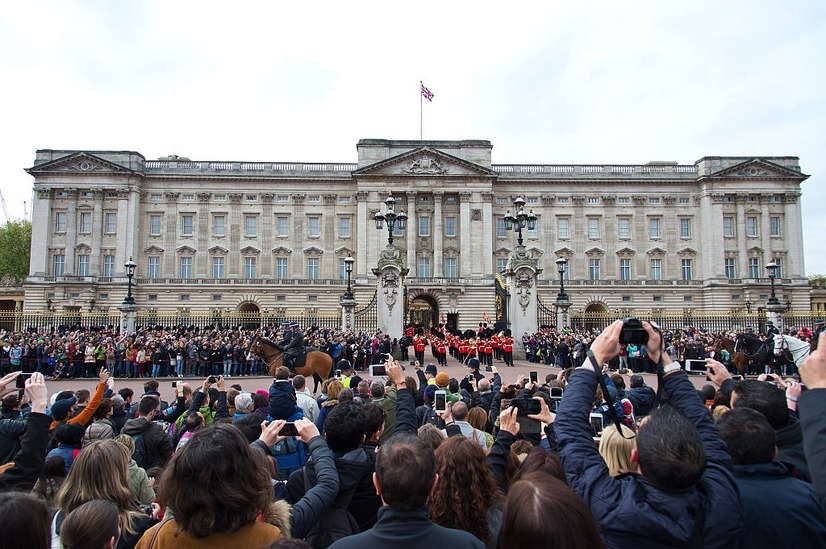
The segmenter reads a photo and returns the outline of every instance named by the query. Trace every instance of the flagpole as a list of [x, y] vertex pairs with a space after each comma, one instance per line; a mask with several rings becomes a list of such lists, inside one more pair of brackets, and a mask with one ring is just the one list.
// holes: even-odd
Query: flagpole
[[420, 98], [420, 140], [423, 140], [423, 95], [422, 91], [423, 81], [420, 81], [420, 94], [419, 92]]

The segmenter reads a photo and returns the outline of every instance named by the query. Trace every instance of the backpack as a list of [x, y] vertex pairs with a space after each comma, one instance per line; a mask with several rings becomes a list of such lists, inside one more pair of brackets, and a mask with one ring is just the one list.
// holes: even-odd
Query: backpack
[[149, 466], [146, 448], [145, 437], [145, 433], [141, 433], [136, 435], [131, 436], [135, 445], [135, 449], [131, 457], [139, 467], [145, 469]]
[[287, 480], [292, 472], [301, 468], [307, 463], [305, 447], [303, 443], [296, 440], [296, 436], [289, 436], [270, 448], [271, 454], [277, 462], [279, 474], [282, 480]]
[[[352, 487], [346, 492], [340, 492], [332, 504], [324, 512], [320, 518], [303, 540], [315, 549], [325, 549], [340, 539], [361, 532], [358, 524], [352, 515], [347, 509], [358, 487], [358, 483], [354, 483]], [[305, 495], [313, 486], [308, 475], [307, 468], [303, 467], [303, 476]]]

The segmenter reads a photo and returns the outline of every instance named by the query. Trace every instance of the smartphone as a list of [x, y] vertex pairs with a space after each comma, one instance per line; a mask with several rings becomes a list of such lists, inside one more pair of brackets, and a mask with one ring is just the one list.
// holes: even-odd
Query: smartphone
[[26, 380], [30, 379], [32, 375], [31, 373], [22, 373], [22, 372], [17, 376], [16, 381], [16, 387], [19, 389], [25, 389], [25, 384]]
[[530, 371], [529, 374], [531, 383], [536, 384], [538, 380], [538, 375], [537, 371]]
[[369, 369], [369, 373], [370, 377], [386, 376], [386, 367], [383, 365], [371, 365]]
[[341, 375], [342, 371], [340, 369], [336, 369], [334, 375], [336, 377], [341, 377]]
[[551, 387], [550, 390], [550, 395], [552, 399], [554, 399], [561, 400], [563, 396], [565, 390], [561, 387]]
[[540, 421], [526, 417], [530, 414], [539, 414], [541, 411], [541, 403], [537, 400], [530, 398], [513, 398], [510, 403], [510, 407], [515, 407], [518, 409], [517, 416], [517, 420], [520, 426], [520, 432], [525, 433], [536, 434], [541, 433], [542, 427]]
[[295, 426], [294, 422], [287, 422], [282, 428], [279, 433], [279, 435], [284, 436], [300, 436]]
[[686, 372], [691, 373], [707, 373], [707, 365], [705, 360], [691, 359], [687, 359], [684, 361], [684, 365]]
[[435, 392], [434, 403], [434, 410], [438, 413], [444, 413], [447, 409], [447, 400], [446, 391], [442, 390], [438, 390]]
[[592, 435], [595, 439], [600, 437], [604, 429], [603, 420], [603, 415], [600, 413], [590, 413], [590, 422], [592, 431]]
[[217, 383], [217, 379], [215, 376], [211, 376], [208, 378], [208, 382], [211, 384]]
[[172, 388], [177, 388], [177, 386], [178, 382], [176, 381], [172, 381], [171, 384]]

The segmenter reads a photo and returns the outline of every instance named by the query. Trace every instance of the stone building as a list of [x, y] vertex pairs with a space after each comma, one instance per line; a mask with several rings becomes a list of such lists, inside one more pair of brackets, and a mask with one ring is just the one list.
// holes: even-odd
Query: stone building
[[33, 231], [30, 275], [24, 287], [26, 310], [115, 311], [126, 294], [125, 262], [132, 256], [137, 264], [134, 293], [140, 311], [245, 311], [284, 315], [297, 311], [337, 315], [348, 254], [355, 258], [353, 281], [357, 307], [367, 305], [377, 288], [372, 271], [387, 240], [387, 230], [376, 230], [373, 217], [391, 194], [409, 219], [404, 230], [396, 229], [394, 242], [406, 260], [407, 316], [425, 323], [445, 321], [468, 329], [496, 310], [494, 273], [504, 270], [517, 239], [503, 219], [519, 195], [537, 218], [536, 230], [523, 232], [525, 245], [542, 270], [537, 286], [541, 309], [552, 304], [558, 290], [557, 257], [570, 261], [564, 275], [573, 315], [601, 311], [725, 311], [742, 309], [745, 303], [764, 303], [770, 291], [765, 265], [775, 260], [778, 299], [789, 307], [809, 310], [809, 290], [804, 269], [800, 194], [804, 176], [795, 157], [705, 157], [690, 165], [656, 161], [641, 165], [531, 165], [493, 164], [490, 141], [404, 141], [364, 139], [357, 144], [358, 163], [241, 162], [197, 161], [175, 156], [151, 161], [132, 151], [39, 150], [30, 173], [34, 178]]

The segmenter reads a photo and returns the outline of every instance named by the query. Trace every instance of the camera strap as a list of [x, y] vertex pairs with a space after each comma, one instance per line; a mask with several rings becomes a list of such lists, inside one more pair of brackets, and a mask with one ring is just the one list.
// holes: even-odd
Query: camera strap
[[636, 437], [632, 433], [631, 437], [625, 436], [622, 426], [626, 424], [620, 420], [615, 408], [615, 403], [610, 394], [602, 372], [602, 366], [598, 362], [590, 348], [587, 352], [587, 356], [596, 374], [603, 396], [604, 401], [608, 404], [608, 414], [615, 426], [620, 436], [627, 439], [632, 439]]

